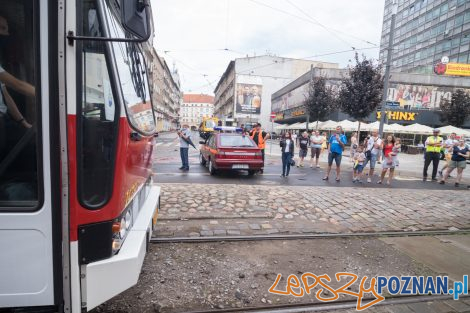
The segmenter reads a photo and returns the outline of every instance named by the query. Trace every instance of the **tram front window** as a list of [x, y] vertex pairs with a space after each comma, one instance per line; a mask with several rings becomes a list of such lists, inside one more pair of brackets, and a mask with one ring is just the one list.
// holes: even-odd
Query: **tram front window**
[[0, 7], [0, 162], [0, 211], [14, 211], [38, 208], [40, 196], [38, 178], [38, 163], [40, 131], [40, 109], [35, 87], [38, 77], [37, 57], [38, 37], [38, 1], [24, 0], [9, 0], [1, 2]]

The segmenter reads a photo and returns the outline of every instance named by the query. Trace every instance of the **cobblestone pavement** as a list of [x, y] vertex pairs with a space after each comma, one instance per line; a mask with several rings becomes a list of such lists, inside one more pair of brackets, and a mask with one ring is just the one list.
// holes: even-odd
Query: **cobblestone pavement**
[[156, 236], [189, 236], [238, 235], [286, 233], [327, 233], [350, 232], [401, 231], [412, 231], [438, 229], [448, 229], [453, 230], [470, 228], [470, 204], [468, 191], [444, 190], [421, 190], [412, 192], [405, 189], [380, 190], [344, 187], [257, 186], [192, 184], [161, 184], [162, 188], [161, 206]]

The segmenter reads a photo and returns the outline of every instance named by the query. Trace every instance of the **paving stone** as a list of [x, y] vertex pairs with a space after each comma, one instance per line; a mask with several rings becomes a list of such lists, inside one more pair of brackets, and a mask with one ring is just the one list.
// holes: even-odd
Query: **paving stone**
[[225, 236], [227, 233], [227, 231], [225, 230], [218, 229], [213, 231], [214, 235], [219, 236]]
[[190, 232], [189, 235], [189, 237], [200, 237], [200, 233], [194, 232]]
[[470, 312], [470, 305], [458, 300], [451, 300], [444, 302], [451, 307], [457, 312], [461, 313], [462, 312]]
[[206, 230], [202, 230], [201, 232], [200, 230], [200, 235], [203, 236], [213, 236], [214, 234], [214, 232], [212, 231]]
[[233, 236], [240, 235], [241, 233], [240, 231], [234, 230], [227, 230], [227, 235]]
[[268, 224], [261, 224], [261, 228], [264, 229], [272, 229], [273, 228], [272, 225]]
[[258, 224], [250, 224], [249, 226], [251, 230], [261, 230], [261, 226]]

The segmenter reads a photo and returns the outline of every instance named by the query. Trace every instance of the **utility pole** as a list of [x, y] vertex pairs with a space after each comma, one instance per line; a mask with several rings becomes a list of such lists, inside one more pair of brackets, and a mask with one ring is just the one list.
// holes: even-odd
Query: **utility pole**
[[[306, 114], [306, 130], [308, 133], [309, 129], [309, 124], [310, 112], [308, 107], [306, 104], [305, 108]], [[309, 89], [313, 79], [313, 70], [314, 68], [312, 63], [310, 71], [310, 78]], [[307, 101], [306, 102], [307, 104]]]
[[397, 0], [394, 0], [392, 6], [391, 27], [390, 25], [389, 39], [387, 53], [387, 58], [385, 71], [384, 86], [382, 103], [381, 107], [381, 111], [379, 131], [381, 138], [383, 138], [383, 133], [385, 117], [385, 111], [388, 93], [389, 80], [390, 76], [390, 70], [392, 57], [393, 47], [393, 41], [395, 24], [396, 16], [398, 5]]

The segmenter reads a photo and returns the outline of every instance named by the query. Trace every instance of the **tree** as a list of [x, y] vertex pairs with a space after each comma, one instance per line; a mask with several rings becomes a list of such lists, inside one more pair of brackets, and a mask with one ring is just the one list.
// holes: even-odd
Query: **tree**
[[461, 127], [464, 123], [466, 119], [470, 114], [470, 97], [465, 91], [461, 89], [457, 89], [453, 94], [450, 101], [446, 99], [440, 105], [440, 109], [442, 110], [441, 117], [441, 121], [449, 124], [456, 127]]
[[376, 64], [371, 60], [366, 59], [364, 55], [362, 61], [360, 61], [357, 52], [355, 56], [356, 65], [349, 68], [349, 77], [342, 79], [341, 86], [338, 97], [338, 105], [342, 111], [359, 121], [359, 125], [358, 134], [360, 131], [360, 127], [361, 121], [370, 115], [378, 107], [382, 100], [383, 84], [383, 77], [381, 73], [382, 69], [381, 65]]
[[[308, 93], [306, 97], [305, 104], [306, 111], [307, 117], [307, 124], [309, 120], [314, 120], [317, 122], [316, 129], [318, 129], [318, 121], [323, 119], [331, 113], [334, 109], [336, 102], [331, 90], [326, 87], [326, 79], [321, 76], [315, 78], [311, 80], [308, 86]], [[307, 127], [308, 130], [308, 124]]]

